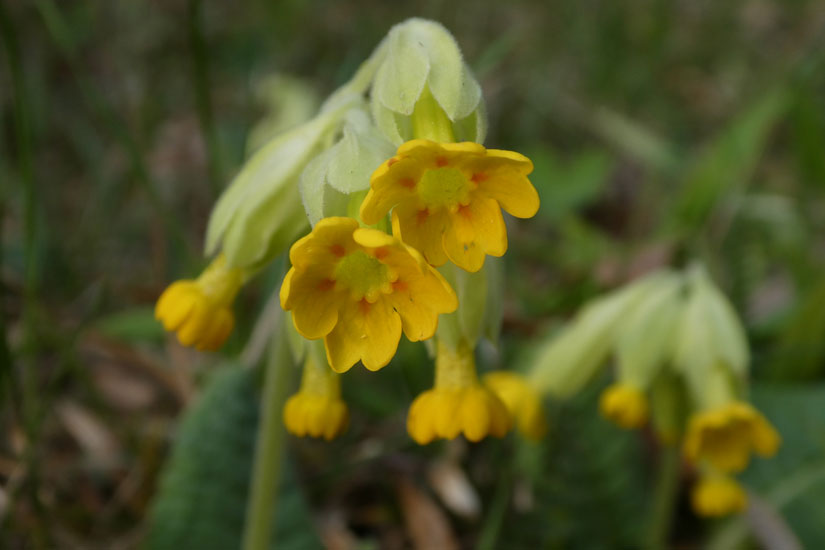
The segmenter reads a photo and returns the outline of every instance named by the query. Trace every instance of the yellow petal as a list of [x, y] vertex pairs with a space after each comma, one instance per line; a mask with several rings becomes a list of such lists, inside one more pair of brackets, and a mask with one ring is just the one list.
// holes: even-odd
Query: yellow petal
[[404, 333], [410, 341], [416, 341], [425, 340], [433, 336], [437, 327], [439, 313], [448, 313], [457, 310], [458, 302], [455, 293], [443, 276], [430, 266], [426, 266], [426, 272], [424, 276], [413, 277], [408, 279], [402, 274], [394, 284], [395, 291], [388, 298], [400, 316]]
[[397, 349], [402, 330], [400, 317], [393, 309], [387, 300], [380, 300], [373, 304], [367, 305], [362, 304], [359, 310], [363, 315], [363, 330], [365, 344], [362, 348], [362, 361], [365, 367], [373, 371], [378, 370], [389, 363]]
[[487, 157], [474, 163], [473, 167], [478, 171], [478, 190], [486, 196], [498, 201], [502, 208], [515, 217], [528, 218], [535, 215], [539, 207], [539, 198], [536, 190], [527, 177], [533, 170], [532, 162], [524, 156], [514, 152], [497, 150], [488, 150]]
[[393, 157], [374, 172], [371, 178], [371, 188], [361, 205], [360, 212], [361, 219], [366, 223], [371, 225], [379, 222], [389, 211], [392, 207], [404, 201], [415, 200], [416, 194], [415, 188], [425, 167], [413, 159], [399, 159]]
[[482, 267], [486, 255], [501, 256], [507, 251], [507, 237], [506, 230], [499, 206], [495, 201], [479, 196], [475, 196], [470, 204], [460, 209], [451, 215], [442, 239], [444, 250], [451, 261], [460, 267], [471, 272], [476, 272]]
[[443, 265], [448, 259], [444, 251], [442, 243], [442, 236], [446, 228], [447, 220], [447, 213], [443, 210], [438, 210], [430, 213], [427, 209], [420, 209], [414, 201], [400, 204], [392, 211], [393, 235], [412, 247], [421, 252], [429, 263], [436, 266]]

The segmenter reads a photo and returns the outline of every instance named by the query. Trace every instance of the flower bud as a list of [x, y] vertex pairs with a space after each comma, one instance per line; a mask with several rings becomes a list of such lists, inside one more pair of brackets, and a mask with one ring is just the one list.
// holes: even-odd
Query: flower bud
[[393, 27], [386, 38], [385, 45], [386, 51], [376, 73], [371, 92], [372, 112], [377, 124], [388, 138], [398, 145], [413, 138], [411, 118], [418, 102], [424, 93], [431, 93], [437, 104], [452, 124], [452, 131], [457, 141], [483, 142], [486, 131], [486, 116], [480, 86], [463, 59], [458, 45], [452, 35], [439, 23], [422, 19], [413, 18]]

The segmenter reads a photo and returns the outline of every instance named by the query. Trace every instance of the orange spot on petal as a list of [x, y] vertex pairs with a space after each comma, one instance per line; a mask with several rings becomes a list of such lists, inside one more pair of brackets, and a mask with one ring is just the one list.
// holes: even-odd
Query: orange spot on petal
[[362, 298], [359, 302], [358, 304], [360, 312], [365, 315], [368, 314], [370, 309], [371, 305], [366, 299], [367, 298]]
[[343, 246], [339, 244], [335, 244], [335, 245], [330, 246], [329, 251], [334, 255], [340, 258], [344, 256], [346, 252], [344, 247]]
[[398, 183], [403, 187], [409, 189], [414, 189], [416, 185], [416, 181], [414, 179], [410, 178], [403, 178], [398, 181]]
[[429, 216], [429, 211], [426, 209], [422, 209], [424, 210], [419, 210], [417, 213], [416, 220], [419, 225], [423, 224], [427, 219]]
[[435, 162], [438, 167], [442, 167], [447, 166], [448, 162], [448, 158], [441, 156], [443, 157], [438, 157]]
[[332, 289], [335, 285], [335, 281], [331, 279], [323, 279], [318, 285], [318, 289], [322, 291], [327, 291]]
[[460, 205], [458, 209], [458, 213], [462, 216], [468, 219], [472, 218], [472, 212], [469, 205]]
[[394, 156], [387, 161], [387, 166], [390, 167], [394, 164], [400, 160]]
[[382, 247], [374, 250], [373, 254], [376, 259], [381, 260], [386, 257], [389, 253], [389, 251], [386, 247]]
[[409, 286], [407, 282], [399, 280], [393, 282], [392, 285], [393, 290], [397, 292], [404, 292], [408, 290]]
[[484, 173], [474, 173], [470, 179], [475, 183], [480, 183], [484, 181], [488, 178], [488, 175]]

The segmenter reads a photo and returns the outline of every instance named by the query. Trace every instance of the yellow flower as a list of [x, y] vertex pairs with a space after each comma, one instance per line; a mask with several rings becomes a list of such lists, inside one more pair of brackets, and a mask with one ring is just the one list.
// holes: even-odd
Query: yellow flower
[[298, 437], [313, 436], [331, 440], [345, 431], [348, 425], [349, 415], [346, 403], [341, 399], [340, 376], [334, 372], [325, 364], [321, 364], [312, 353], [308, 353], [303, 372], [300, 391], [288, 399], [284, 407], [284, 422], [288, 431]]
[[295, 327], [300, 334], [309, 339], [324, 338], [328, 362], [336, 372], [345, 372], [360, 359], [369, 370], [378, 370], [387, 364], [395, 354], [402, 330], [410, 341], [430, 339], [436, 330], [439, 314], [454, 311], [457, 307], [457, 299], [453, 290], [440, 274], [426, 262], [418, 252], [394, 238], [376, 229], [360, 228], [357, 220], [341, 217], [322, 219], [309, 234], [295, 243], [290, 250], [291, 268], [285, 278], [280, 293], [281, 306], [291, 312]]
[[694, 414], [690, 419], [684, 445], [685, 455], [692, 461], [697, 463], [703, 459], [722, 472], [740, 472], [747, 466], [752, 451], [764, 456], [772, 456], [777, 450], [780, 443], [780, 436], [767, 420], [749, 404], [738, 401], [732, 401], [720, 407]]
[[412, 404], [408, 415], [407, 426], [410, 435], [418, 444], [426, 444], [437, 438], [452, 439], [463, 433], [468, 440], [476, 443], [488, 435], [503, 437], [511, 428], [511, 419], [506, 407], [493, 392], [481, 384], [477, 378], [472, 350], [463, 346], [454, 351], [439, 341], [437, 348], [435, 387], [419, 395]]
[[600, 410], [602, 415], [624, 429], [632, 429], [641, 427], [647, 422], [649, 409], [647, 400], [644, 393], [635, 387], [627, 384], [618, 383], [610, 386], [600, 396]]
[[505, 405], [517, 425], [520, 432], [529, 439], [538, 440], [546, 434], [548, 428], [540, 394], [528, 384], [525, 378], [515, 372], [505, 371], [495, 371], [485, 375], [483, 380], [485, 385], [492, 390]]
[[224, 256], [219, 255], [196, 280], [179, 280], [168, 287], [159, 298], [155, 310], [155, 318], [162, 322], [165, 330], [176, 333], [181, 345], [192, 346], [199, 350], [215, 351], [222, 345], [233, 329], [234, 317], [230, 307], [245, 278], [243, 270], [234, 268], [227, 268]]
[[371, 177], [371, 188], [361, 206], [360, 215], [366, 224], [376, 224], [392, 209], [393, 234], [423, 253], [429, 263], [439, 266], [449, 260], [468, 271], [475, 272], [481, 268], [486, 255], [502, 256], [507, 250], [507, 236], [501, 208], [519, 218], [531, 218], [539, 208], [539, 196], [526, 176], [533, 170], [533, 163], [520, 153], [488, 149], [474, 142], [440, 143], [424, 139], [414, 139], [401, 145], [394, 156], [376, 170]]
[[710, 475], [701, 479], [693, 488], [691, 492], [691, 500], [694, 511], [700, 516], [709, 517], [722, 517], [732, 514], [741, 512], [747, 507], [747, 496], [744, 490], [738, 482], [732, 478], [721, 475]]

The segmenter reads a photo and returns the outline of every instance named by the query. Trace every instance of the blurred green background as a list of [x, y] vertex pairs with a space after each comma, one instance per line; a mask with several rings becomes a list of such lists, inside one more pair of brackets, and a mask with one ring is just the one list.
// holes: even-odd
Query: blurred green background
[[[379, 1], [276, 2], [4, 0], [0, 7], [2, 58], [0, 65], [0, 180], [2, 184], [2, 291], [0, 491], [0, 539], [10, 548], [234, 548], [242, 528], [258, 408], [256, 375], [233, 364], [249, 338], [252, 324], [280, 279], [277, 265], [243, 290], [235, 308], [239, 326], [221, 354], [203, 355], [179, 347], [152, 318], [153, 302], [170, 280], [196, 274], [204, 263], [199, 251], [210, 207], [244, 160], [251, 129], [263, 118], [282, 128], [346, 80], [392, 25], [412, 15], [436, 19], [452, 30], [483, 86], [490, 119], [488, 146], [522, 151], [534, 160], [542, 207], [535, 219], [510, 224], [503, 342], [499, 352], [486, 352], [486, 365], [525, 367], [530, 347], [594, 296], [658, 266], [704, 260], [743, 316], [753, 348], [754, 400], [781, 431], [785, 444], [776, 459], [756, 461], [742, 478], [757, 503], [743, 518], [708, 523], [692, 516], [683, 493], [670, 538], [676, 548], [765, 546], [789, 541], [808, 548], [825, 547], [821, 507], [825, 494], [825, 35], [825, 4], [819, 1], [607, 1], [424, 2], [417, 8]], [[646, 434], [622, 433], [595, 414], [600, 379], [570, 403], [550, 403], [551, 434], [541, 445], [527, 445], [514, 436], [477, 445], [454, 443], [417, 448], [406, 435], [403, 418], [411, 398], [431, 384], [432, 367], [422, 347], [406, 344], [391, 366], [374, 375], [357, 368], [343, 381], [354, 419], [346, 436], [332, 443], [289, 439], [287, 474], [281, 492], [276, 544], [285, 548], [450, 548], [628, 548], [640, 546], [649, 511], [655, 444]]]

